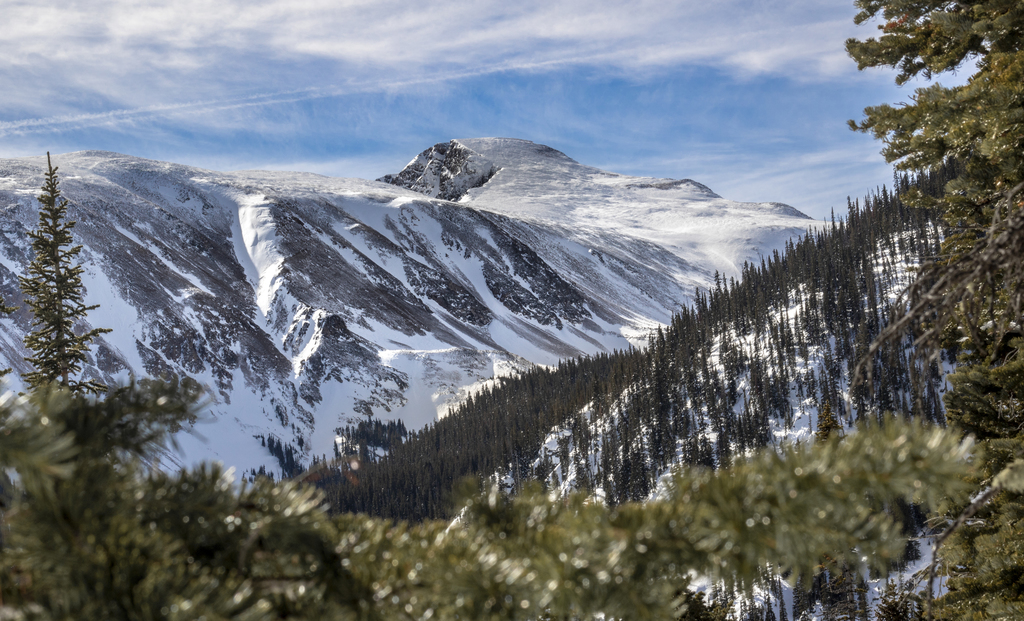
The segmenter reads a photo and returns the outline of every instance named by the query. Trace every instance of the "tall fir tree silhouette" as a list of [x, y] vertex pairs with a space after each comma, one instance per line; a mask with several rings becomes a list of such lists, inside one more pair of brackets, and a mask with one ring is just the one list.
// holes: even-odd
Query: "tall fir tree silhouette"
[[830, 436], [842, 432], [843, 427], [836, 417], [829, 402], [825, 400], [819, 414], [815, 436], [817, 442], [826, 442]]
[[22, 375], [30, 386], [37, 387], [55, 382], [75, 392], [98, 394], [107, 390], [106, 386], [94, 380], [82, 381], [72, 379], [72, 375], [80, 374], [91, 340], [111, 329], [95, 328], [78, 335], [74, 329], [76, 323], [85, 319], [87, 313], [99, 305], [86, 306], [83, 301], [82, 266], [73, 262], [82, 249], [81, 245], [73, 246], [72, 230], [76, 223], [67, 219], [68, 201], [61, 196], [56, 168], [47, 153], [48, 170], [39, 200], [40, 206], [38, 229], [29, 232], [35, 257], [28, 267], [27, 276], [19, 278], [20, 287], [34, 316], [33, 323], [34, 330], [25, 336], [24, 343], [35, 355], [25, 359], [34, 365], [35, 370]]

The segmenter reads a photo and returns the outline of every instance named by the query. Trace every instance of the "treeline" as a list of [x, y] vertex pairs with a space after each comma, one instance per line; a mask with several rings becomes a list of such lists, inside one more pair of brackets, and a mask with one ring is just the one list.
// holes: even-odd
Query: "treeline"
[[389, 453], [377, 461], [358, 462], [355, 472], [348, 463], [319, 482], [333, 508], [338, 511], [364, 512], [382, 516], [416, 520], [451, 515], [453, 503], [452, 488], [463, 477], [507, 470], [511, 463], [514, 471], [523, 478], [532, 477], [531, 466], [546, 432], [589, 402], [598, 379], [610, 374], [610, 368], [621, 355], [603, 355], [597, 357], [564, 361], [554, 370], [534, 369], [473, 396], [447, 417], [421, 430], [409, 433], [405, 442], [394, 445]]
[[608, 503], [647, 499], [667, 465], [677, 462], [715, 466], [726, 464], [735, 454], [773, 443], [776, 431], [811, 425], [811, 419], [826, 402], [847, 422], [895, 409], [929, 420], [942, 420], [939, 367], [922, 368], [912, 357], [911, 338], [875, 351], [872, 381], [846, 393], [854, 365], [886, 322], [891, 305], [908, 280], [908, 267], [937, 253], [941, 235], [935, 214], [905, 206], [899, 197], [913, 186], [935, 196], [959, 172], [952, 162], [932, 172], [895, 178], [893, 189], [883, 188], [864, 200], [849, 202], [847, 218], [836, 220], [743, 269], [740, 280], [717, 278], [712, 289], [696, 292], [694, 306], [682, 309], [669, 326], [653, 335], [648, 347], [562, 361], [555, 369], [534, 369], [473, 396], [446, 418], [412, 434], [376, 462], [341, 467], [318, 481], [335, 509], [413, 520], [451, 516], [453, 484], [468, 475], [505, 477], [513, 492], [527, 479], [559, 484], [569, 478], [573, 487], [602, 491]]
[[[573, 475], [575, 487], [602, 490], [607, 501], [616, 503], [647, 498], [668, 465], [677, 462], [714, 467], [729, 463], [734, 455], [774, 443], [777, 434], [809, 438], [824, 406], [834, 410], [846, 424], [894, 410], [936, 422], [943, 419], [938, 364], [924, 368], [913, 358], [912, 334], [901, 342], [884, 346], [874, 353], [871, 380], [849, 389], [856, 366], [888, 319], [892, 305], [907, 283], [908, 268], [937, 253], [941, 235], [932, 213], [906, 207], [898, 198], [911, 184], [909, 177], [901, 177], [894, 192], [885, 187], [862, 202], [850, 202], [846, 221], [835, 221], [763, 259], [759, 265], [745, 265], [741, 279], [717, 280], [709, 291], [697, 291], [693, 307], [681, 310], [667, 329], [658, 331], [645, 349], [626, 357], [587, 411], [579, 412], [566, 425], [557, 460], [563, 477]], [[918, 186], [935, 191], [957, 172], [953, 164], [914, 181]]]

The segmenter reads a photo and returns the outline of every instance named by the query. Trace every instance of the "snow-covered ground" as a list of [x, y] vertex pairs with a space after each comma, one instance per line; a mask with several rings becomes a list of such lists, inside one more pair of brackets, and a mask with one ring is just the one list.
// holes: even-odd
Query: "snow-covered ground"
[[[89, 315], [89, 324], [114, 330], [96, 341], [87, 373], [112, 385], [136, 377], [172, 373], [194, 377], [208, 387], [209, 407], [193, 434], [182, 436], [183, 462], [215, 458], [240, 469], [278, 466], [256, 437], [272, 435], [295, 448], [304, 459], [333, 453], [336, 428], [369, 415], [385, 420], [402, 419], [411, 430], [444, 415], [448, 407], [491, 378], [575, 355], [609, 351], [642, 343], [717, 272], [736, 275], [739, 263], [775, 249], [814, 222], [789, 207], [729, 202], [695, 182], [626, 177], [586, 167], [551, 149], [525, 141], [484, 139], [460, 141], [459, 172], [445, 181], [457, 203], [423, 195], [445, 184], [424, 183], [411, 189], [381, 182], [267, 171], [218, 172], [93, 150], [54, 156], [85, 267], [86, 303], [101, 305]], [[22, 309], [0, 322], [0, 363], [27, 372], [21, 339], [31, 326], [16, 280], [31, 259], [26, 232], [36, 227], [45, 158], [0, 159], [0, 295]], [[7, 385], [20, 388], [16, 372]]]
[[[745, 261], [755, 261], [816, 223], [794, 208], [777, 202], [747, 203], [729, 201], [697, 181], [626, 176], [583, 165], [555, 149], [525, 140], [506, 138], [453, 139], [445, 152], [450, 159], [452, 151], [461, 148], [470, 152], [462, 158], [474, 163], [473, 171], [494, 169], [493, 175], [483, 184], [473, 188], [481, 175], [472, 173], [459, 203], [523, 219], [559, 224], [583, 239], [607, 231], [656, 244], [698, 269], [717, 270], [726, 276], [738, 276]], [[427, 172], [417, 190], [439, 192], [439, 182]], [[410, 166], [421, 165], [426, 152], [410, 162]]]
[[[601, 485], [598, 473], [602, 463], [602, 436], [607, 436], [618, 424], [629, 404], [629, 395], [615, 395], [608, 414], [597, 416], [591, 403], [579, 411], [592, 444], [585, 448], [577, 446], [571, 423], [550, 429], [532, 466], [534, 471], [550, 471], [545, 482], [553, 494], [564, 495], [579, 489], [583, 480], [591, 481], [593, 498], [603, 502], [609, 494]], [[820, 408], [824, 399], [814, 392], [808, 379], [816, 372], [820, 382], [831, 359], [836, 355], [836, 339], [833, 334], [824, 345], [808, 345], [806, 356], [797, 355], [790, 373], [788, 389], [790, 417], [785, 419], [770, 418], [771, 445], [814, 442]], [[772, 346], [765, 342], [769, 325], [779, 326], [785, 321], [792, 325], [800, 325], [797, 319], [803, 307], [791, 292], [791, 304], [762, 319], [762, 328], [743, 335], [731, 331], [727, 338], [717, 337], [711, 345], [710, 366], [721, 378], [725, 375], [722, 357], [724, 340], [741, 349], [748, 360], [760, 359], [769, 361], [767, 382], [783, 382], [778, 368], [772, 364]], [[911, 282], [913, 271], [920, 263], [913, 257], [897, 257], [880, 243], [869, 264], [875, 273], [875, 291], [880, 306], [898, 303], [898, 296]], [[920, 593], [925, 589], [927, 578], [924, 571], [932, 559], [932, 538], [925, 533], [917, 541], [921, 558], [910, 562], [887, 578], [902, 587]], [[776, 618], [781, 618], [779, 611], [780, 601], [791, 612], [793, 601], [793, 586], [778, 579], [770, 588], [758, 588], [753, 599], [743, 600], [745, 605], [772, 606]], [[835, 415], [847, 434], [855, 431], [853, 421], [841, 407], [853, 402], [847, 360], [839, 360], [837, 387], [842, 404], [837, 404]], [[657, 474], [658, 481], [647, 500], [663, 498], [667, 491], [667, 482], [675, 468], [685, 462], [684, 439], [679, 439], [670, 466]], [[867, 604], [873, 609], [886, 587], [887, 580], [865, 574]], [[738, 417], [743, 413], [745, 398], [753, 391], [749, 372], [736, 377], [737, 393], [744, 396], [733, 405], [733, 414]], [[709, 425], [694, 431], [713, 445], [719, 440]], [[501, 472], [493, 476], [509, 489], [514, 485], [512, 474]], [[816, 620], [825, 618], [820, 601], [809, 613], [809, 618]], [[711, 591], [712, 583], [699, 579], [690, 587], [702, 591]], [[640, 432], [646, 447], [652, 430], [645, 426]], [[952, 370], [949, 362], [942, 362], [940, 369], [943, 374]], [[945, 590], [940, 580], [936, 585], [935, 596], [941, 595]], [[734, 450], [732, 459], [743, 459], [745, 454]], [[740, 613], [740, 600], [736, 600], [736, 614]], [[800, 290], [805, 295], [823, 295]], [[690, 401], [683, 407], [694, 408]], [[909, 357], [913, 352], [907, 351], [902, 354]], [[701, 415], [700, 420], [711, 418]]]

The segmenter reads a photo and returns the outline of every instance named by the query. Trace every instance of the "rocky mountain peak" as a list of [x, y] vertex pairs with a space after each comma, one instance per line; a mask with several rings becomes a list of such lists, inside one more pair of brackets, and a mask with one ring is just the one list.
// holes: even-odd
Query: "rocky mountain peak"
[[422, 152], [415, 158], [399, 173], [386, 175], [378, 179], [379, 181], [413, 190], [434, 198], [458, 202], [470, 189], [482, 186], [497, 172], [498, 166], [454, 139], [446, 143], [438, 143]]

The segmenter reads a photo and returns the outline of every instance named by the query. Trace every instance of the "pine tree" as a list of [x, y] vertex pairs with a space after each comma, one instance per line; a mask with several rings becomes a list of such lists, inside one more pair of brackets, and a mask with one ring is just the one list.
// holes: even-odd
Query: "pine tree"
[[[17, 310], [17, 307], [7, 306], [5, 302], [1, 296], [0, 299], [0, 314], [8, 315], [12, 313]], [[2, 378], [10, 373], [13, 369], [8, 367], [4, 369], [0, 369], [0, 378]]]
[[[577, 493], [557, 500], [534, 483], [512, 498], [496, 487], [468, 490], [457, 527], [447, 519], [411, 524], [352, 514], [328, 515], [318, 491], [291, 481], [276, 484], [264, 478], [235, 485], [219, 466], [200, 466], [168, 475], [150, 465], [173, 430], [190, 418], [197, 394], [187, 386], [143, 382], [94, 400], [48, 384], [23, 399], [0, 402], [0, 467], [17, 469], [23, 493], [15, 494], [5, 531], [12, 544], [0, 550], [0, 617], [19, 619], [243, 619], [247, 621], [353, 619], [671, 619], [688, 602], [687, 616], [704, 621], [723, 618], [731, 605], [701, 605], [701, 596], [680, 597], [693, 575], [708, 576], [730, 596], [736, 587], [750, 594], [768, 564], [810, 579], [814, 559], [836, 548], [849, 563], [883, 569], [903, 548], [898, 523], [863, 502], [869, 492], [878, 499], [912, 496], [931, 502], [961, 491], [968, 447], [947, 430], [897, 423], [864, 429], [836, 444], [771, 449], [720, 471], [677, 470], [659, 501], [610, 507]], [[831, 494], [825, 482], [843, 480], [844, 494]]]
[[817, 442], [826, 442], [831, 436], [841, 432], [843, 428], [832, 411], [831, 404], [825, 400], [819, 414], [815, 436]]
[[713, 602], [711, 604], [705, 603], [705, 598], [706, 594], [704, 592], [692, 593], [688, 592], [683, 599], [677, 611], [676, 621], [725, 621], [728, 617], [729, 610], [727, 606], [723, 606]]
[[875, 610], [875, 621], [914, 621], [919, 618], [917, 607], [917, 598], [911, 590], [888, 579]]
[[99, 328], [76, 334], [75, 325], [84, 320], [88, 311], [96, 309], [99, 305], [87, 306], [83, 303], [82, 267], [73, 263], [83, 246], [73, 246], [72, 230], [76, 222], [67, 220], [68, 201], [61, 197], [57, 173], [47, 152], [48, 168], [39, 201], [40, 207], [38, 229], [29, 232], [35, 257], [28, 267], [28, 277], [19, 277], [20, 287], [34, 315], [33, 326], [35, 330], [25, 336], [25, 345], [36, 354], [26, 359], [34, 365], [35, 370], [23, 375], [29, 385], [36, 388], [55, 381], [74, 392], [98, 394], [107, 390], [106, 386], [93, 380], [83, 381], [71, 379], [81, 371], [91, 341], [97, 336], [112, 330]]
[[870, 621], [871, 617], [867, 598], [868, 586], [863, 576], [858, 576], [856, 589], [857, 603], [856, 617], [857, 621]]
[[[1024, 357], [1024, 261], [1024, 135], [1021, 112], [1024, 107], [1024, 5], [1017, 1], [985, 0], [967, 3], [906, 0], [857, 0], [857, 23], [882, 18], [882, 36], [864, 41], [848, 40], [847, 49], [861, 68], [884, 66], [899, 68], [898, 83], [969, 67], [975, 72], [961, 86], [945, 87], [936, 83], [917, 89], [910, 105], [868, 107], [864, 121], [850, 125], [885, 142], [884, 157], [904, 170], [937, 169], [954, 157], [960, 174], [946, 185], [944, 196], [931, 200], [918, 191], [907, 191], [906, 200], [917, 206], [934, 205], [943, 211], [947, 233], [939, 260], [925, 265], [907, 293], [907, 307], [871, 347], [899, 339], [908, 326], [920, 326], [919, 352], [927, 356], [950, 344], [959, 348], [961, 368], [949, 378], [954, 387], [944, 395], [950, 420], [978, 433], [988, 446], [987, 454], [973, 483], [984, 486], [973, 504], [954, 508], [948, 550], [954, 569], [938, 611], [947, 619], [969, 619], [1024, 615], [1024, 525], [1024, 503], [1020, 494], [992, 485], [1007, 464], [1024, 456], [1024, 413], [1021, 408], [1021, 361]], [[976, 513], [976, 519], [966, 524], [964, 517]]]

